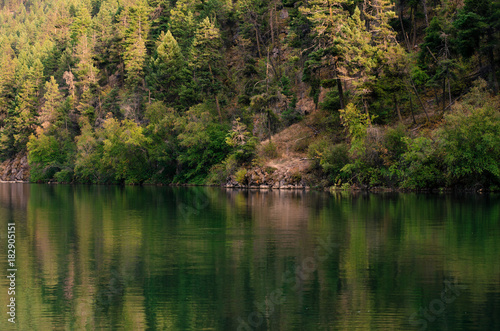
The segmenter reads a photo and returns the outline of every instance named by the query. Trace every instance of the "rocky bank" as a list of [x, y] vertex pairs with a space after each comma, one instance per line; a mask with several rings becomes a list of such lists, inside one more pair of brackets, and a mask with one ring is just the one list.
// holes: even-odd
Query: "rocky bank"
[[29, 181], [30, 176], [28, 160], [26, 154], [18, 154], [15, 158], [8, 160], [4, 161], [0, 166], [0, 181], [21, 182], [25, 182]]
[[288, 170], [272, 168], [271, 166], [266, 168], [255, 168], [248, 171], [244, 177], [237, 178], [237, 176], [231, 176], [230, 178], [224, 187], [231, 188], [269, 189], [305, 189], [307, 186], [300, 172], [292, 172]]

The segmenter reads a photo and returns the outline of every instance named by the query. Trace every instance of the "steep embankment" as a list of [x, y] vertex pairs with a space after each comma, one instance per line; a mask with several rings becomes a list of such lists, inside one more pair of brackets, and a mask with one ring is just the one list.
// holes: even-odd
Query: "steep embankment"
[[250, 169], [243, 168], [234, 175], [231, 176], [225, 186], [237, 188], [288, 189], [304, 188], [311, 185], [307, 179], [311, 163], [311, 160], [307, 158], [307, 147], [316, 134], [307, 124], [306, 120], [291, 126], [272, 136], [271, 143], [268, 139], [260, 143], [258, 154], [258, 160]]
[[28, 160], [26, 154], [18, 154], [15, 158], [4, 161], [0, 166], [0, 181], [4, 182], [5, 181], [9, 181], [24, 182], [29, 181], [30, 176]]

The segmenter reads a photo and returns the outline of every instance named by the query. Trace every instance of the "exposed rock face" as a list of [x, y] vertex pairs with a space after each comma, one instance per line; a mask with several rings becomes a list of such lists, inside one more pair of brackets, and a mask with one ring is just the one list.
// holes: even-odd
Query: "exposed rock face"
[[262, 168], [254, 168], [248, 171], [245, 177], [245, 181], [241, 183], [237, 182], [233, 175], [231, 176], [225, 186], [225, 187], [238, 188], [263, 189], [303, 189], [307, 188], [306, 184], [302, 177], [302, 172], [283, 168], [282, 169], [278, 169], [271, 167], [266, 167]]
[[316, 104], [315, 104], [313, 99], [309, 97], [299, 99], [296, 105], [296, 110], [297, 110], [303, 115], [309, 114], [315, 111], [316, 109]]
[[26, 154], [19, 154], [13, 159], [7, 160], [3, 162], [0, 166], [0, 181], [29, 181], [30, 175], [29, 170], [29, 166]]

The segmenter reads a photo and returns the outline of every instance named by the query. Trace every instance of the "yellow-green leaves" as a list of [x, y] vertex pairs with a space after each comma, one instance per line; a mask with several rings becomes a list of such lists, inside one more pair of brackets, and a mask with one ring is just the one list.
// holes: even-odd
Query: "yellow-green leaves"
[[[341, 119], [343, 125], [347, 127], [350, 135], [353, 139], [363, 139], [366, 135], [366, 131], [370, 123], [370, 119], [368, 115], [358, 110], [356, 106], [349, 102], [345, 109], [339, 110]], [[370, 118], [373, 119], [374, 115]]]

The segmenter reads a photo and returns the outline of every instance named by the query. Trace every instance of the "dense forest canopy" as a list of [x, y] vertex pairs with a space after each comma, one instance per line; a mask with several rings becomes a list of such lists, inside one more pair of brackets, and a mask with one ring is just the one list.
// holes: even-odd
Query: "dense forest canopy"
[[316, 181], [328, 185], [396, 186], [415, 189], [451, 186], [499, 188], [500, 182], [500, 121], [498, 91], [500, 22], [500, 0], [267, 0], [58, 0], [2, 1], [0, 15], [0, 159], [9, 159], [22, 152], [29, 155], [32, 181], [49, 181], [95, 183], [222, 183], [241, 169], [262, 164], [259, 143], [269, 137], [266, 151], [272, 149], [272, 135], [307, 117], [316, 134], [304, 149], [313, 161], [311, 172]]

